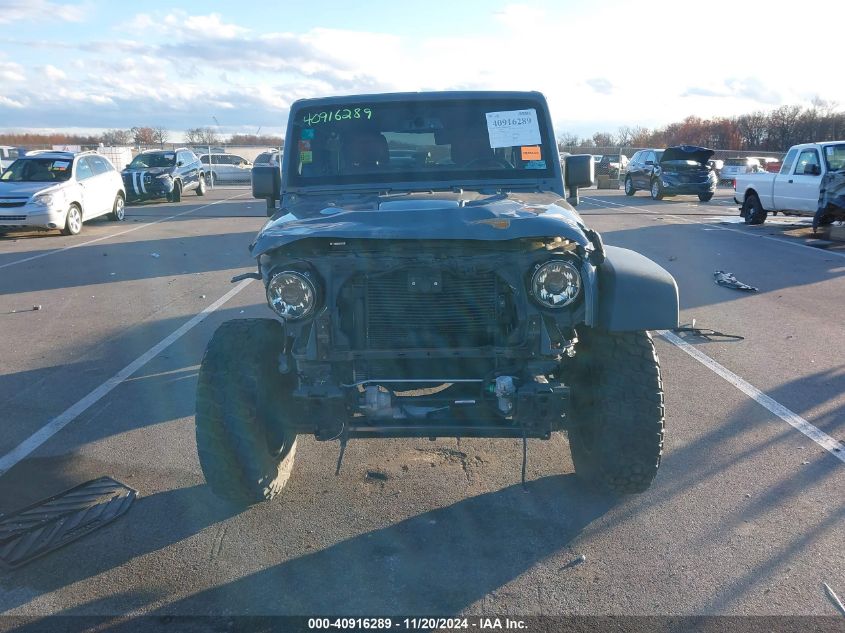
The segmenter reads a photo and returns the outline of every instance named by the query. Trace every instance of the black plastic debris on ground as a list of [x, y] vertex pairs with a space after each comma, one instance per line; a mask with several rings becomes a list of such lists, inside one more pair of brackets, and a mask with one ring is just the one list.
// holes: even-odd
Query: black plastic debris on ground
[[7, 568], [17, 568], [61, 547], [109, 523], [126, 512], [137, 496], [136, 491], [109, 477], [100, 477], [6, 515], [0, 515], [0, 565]]
[[748, 292], [758, 292], [758, 288], [748, 285], [737, 280], [732, 273], [721, 271], [715, 271], [714, 276], [715, 282], [719, 285], [726, 287]]

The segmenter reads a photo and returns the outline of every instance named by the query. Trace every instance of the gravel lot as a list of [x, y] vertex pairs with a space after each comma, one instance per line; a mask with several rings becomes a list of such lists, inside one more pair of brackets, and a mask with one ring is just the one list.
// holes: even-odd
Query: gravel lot
[[[7, 615], [86, 614], [520, 614], [835, 615], [822, 583], [845, 595], [845, 382], [843, 314], [845, 248], [814, 239], [800, 223], [778, 217], [757, 228], [738, 223], [728, 191], [705, 204], [687, 196], [655, 203], [642, 192], [630, 199], [618, 191], [586, 191], [579, 209], [607, 243], [639, 250], [669, 270], [679, 283], [683, 321], [745, 337], [743, 341], [710, 341], [688, 334], [683, 339], [719, 367], [658, 337], [666, 387], [668, 435], [664, 461], [654, 486], [641, 496], [613, 500], [584, 494], [576, 483], [565, 436], [529, 443], [528, 486], [519, 486], [521, 443], [515, 440], [351, 441], [340, 477], [333, 476], [338, 445], [301, 438], [292, 480], [280, 498], [237, 514], [220, 504], [204, 484], [195, 453], [193, 421], [196, 376], [205, 343], [225, 319], [270, 316], [259, 281], [233, 287], [231, 276], [254, 269], [246, 247], [265, 220], [263, 203], [241, 190], [217, 190], [202, 200], [188, 195], [181, 204], [146, 204], [127, 208], [127, 222], [93, 221], [76, 237], [31, 233], [0, 237], [0, 459], [17, 461], [0, 476], [0, 512], [7, 512], [89, 479], [107, 474], [139, 490], [140, 497], [124, 518], [22, 569], [0, 573], [0, 612]], [[64, 412], [153, 348], [150, 359], [75, 415]], [[840, 444], [841, 450], [825, 448], [782, 419], [784, 407]], [[66, 425], [21, 460], [8, 457], [48, 423]], [[715, 285], [713, 271], [729, 271], [761, 292], [744, 293]], [[157, 354], [153, 347], [204, 310], [205, 317]], [[775, 401], [766, 408], [736, 385], [751, 385]], [[239, 290], [213, 311], [205, 310], [235, 287]]]

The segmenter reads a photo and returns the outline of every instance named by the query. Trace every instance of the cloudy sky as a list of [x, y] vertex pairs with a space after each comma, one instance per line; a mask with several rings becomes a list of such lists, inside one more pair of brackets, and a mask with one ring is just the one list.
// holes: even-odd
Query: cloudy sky
[[177, 133], [190, 127], [219, 125], [224, 133], [283, 132], [289, 104], [298, 98], [332, 94], [450, 89], [526, 89], [543, 91], [549, 100], [557, 130], [586, 134], [601, 130], [614, 131], [621, 125], [654, 127], [694, 114], [703, 117], [735, 114], [820, 98], [845, 105], [845, 83], [839, 73], [842, 58], [838, 36], [823, 25], [844, 23], [845, 3], [823, 0], [803, 4], [778, 0], [681, 2], [605, 0], [601, 2], [466, 0], [407, 2], [399, 0], [219, 1], [182, 2], [90, 0], [0, 0], [0, 130], [97, 130], [159, 124]]

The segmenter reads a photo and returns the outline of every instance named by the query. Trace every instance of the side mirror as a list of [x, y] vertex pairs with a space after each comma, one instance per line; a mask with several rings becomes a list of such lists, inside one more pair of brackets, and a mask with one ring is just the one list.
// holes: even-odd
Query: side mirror
[[595, 162], [590, 154], [568, 155], [563, 160], [564, 181], [568, 194], [567, 201], [575, 207], [578, 203], [578, 188], [593, 186], [595, 179]]
[[805, 174], [814, 175], [820, 175], [821, 171], [820, 166], [816, 164], [807, 165], [805, 169]]
[[179, 167], [183, 166], [184, 164], [184, 162], [180, 160], [181, 161], [177, 161], [176, 166]]

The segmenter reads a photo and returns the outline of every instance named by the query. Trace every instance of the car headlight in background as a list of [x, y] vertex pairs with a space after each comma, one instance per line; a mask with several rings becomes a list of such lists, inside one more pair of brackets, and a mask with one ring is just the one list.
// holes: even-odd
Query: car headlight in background
[[37, 194], [32, 197], [32, 203], [48, 207], [60, 201], [60, 194], [57, 192], [47, 193]]
[[535, 299], [545, 307], [558, 308], [569, 305], [579, 296], [581, 288], [581, 278], [578, 269], [570, 262], [563, 260], [553, 260], [543, 264], [536, 269], [531, 280], [531, 292]]
[[312, 314], [316, 307], [317, 299], [315, 286], [307, 276], [302, 273], [293, 271], [283, 271], [273, 275], [268, 284], [266, 292], [268, 302], [271, 308], [284, 319], [294, 321], [306, 318]]

